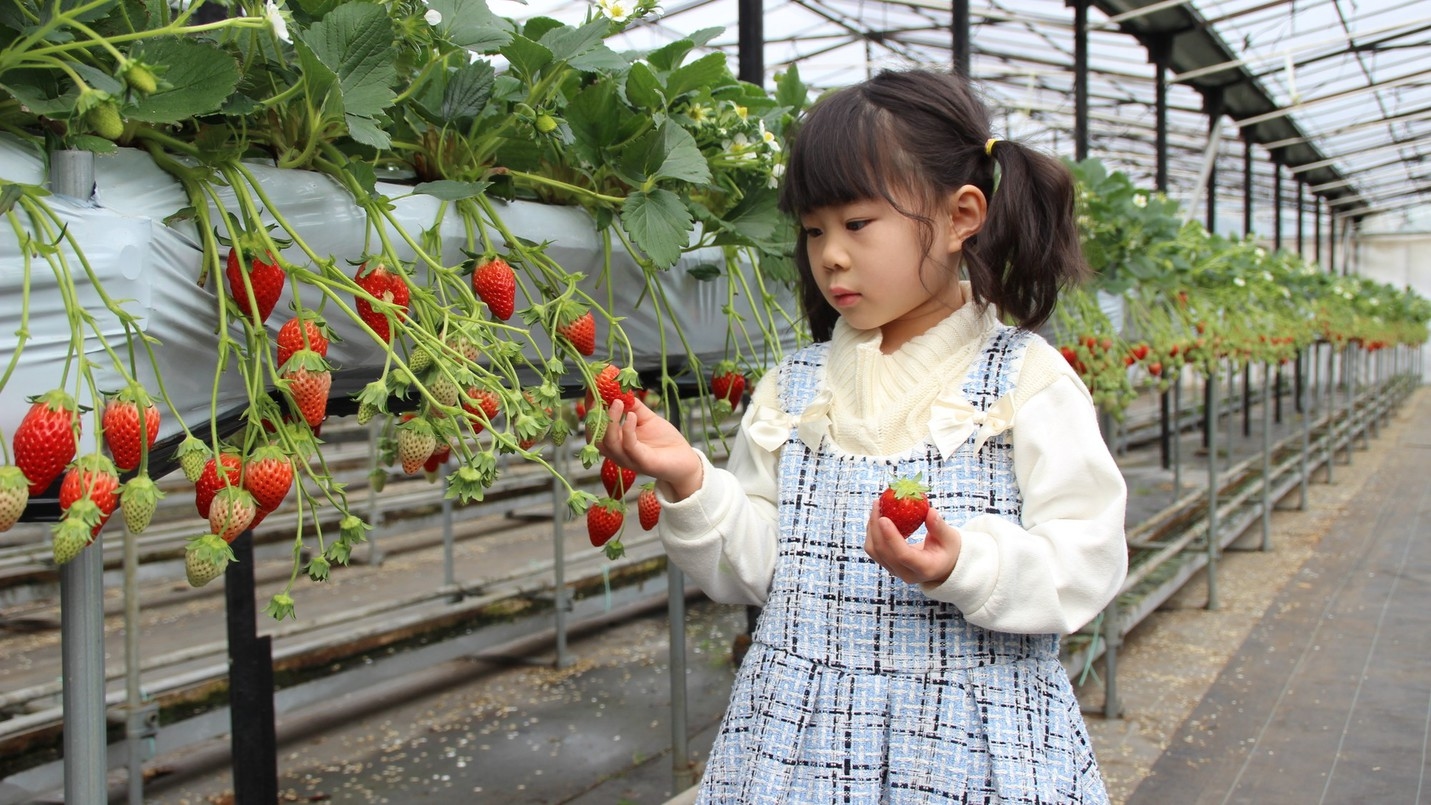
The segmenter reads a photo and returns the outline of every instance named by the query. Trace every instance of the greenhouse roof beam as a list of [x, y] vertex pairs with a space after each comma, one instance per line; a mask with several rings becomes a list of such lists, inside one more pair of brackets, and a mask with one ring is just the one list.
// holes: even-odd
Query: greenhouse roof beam
[[[1147, 45], [1160, 36], [1172, 36], [1169, 66], [1175, 73], [1185, 73], [1202, 67], [1236, 60], [1236, 56], [1195, 10], [1184, 5], [1167, 6], [1159, 3], [1144, 3], [1139, 0], [1095, 0], [1099, 8], [1111, 18], [1139, 9], [1149, 10], [1133, 18], [1125, 18], [1120, 27]], [[1262, 85], [1243, 68], [1234, 68], [1232, 77], [1226, 77], [1228, 71], [1183, 83], [1205, 93], [1222, 88], [1225, 114], [1235, 120], [1249, 120], [1283, 109]], [[1243, 126], [1243, 137], [1255, 143], [1298, 139], [1299, 143], [1268, 151], [1273, 161], [1290, 166], [1322, 161], [1325, 157], [1298, 125], [1283, 112]], [[1334, 182], [1346, 177], [1333, 165], [1324, 165], [1310, 180], [1317, 184]], [[1337, 197], [1356, 196], [1355, 187], [1345, 186], [1329, 195]]]

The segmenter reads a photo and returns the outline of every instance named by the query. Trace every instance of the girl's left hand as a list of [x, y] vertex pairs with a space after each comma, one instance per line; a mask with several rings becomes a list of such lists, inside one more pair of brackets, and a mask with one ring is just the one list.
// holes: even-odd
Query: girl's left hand
[[889, 518], [880, 516], [877, 499], [871, 509], [865, 546], [865, 550], [872, 559], [896, 577], [910, 584], [941, 584], [946, 581], [957, 563], [961, 546], [961, 538], [958, 530], [947, 524], [932, 507], [926, 516], [925, 525], [927, 534], [922, 542], [910, 544]]

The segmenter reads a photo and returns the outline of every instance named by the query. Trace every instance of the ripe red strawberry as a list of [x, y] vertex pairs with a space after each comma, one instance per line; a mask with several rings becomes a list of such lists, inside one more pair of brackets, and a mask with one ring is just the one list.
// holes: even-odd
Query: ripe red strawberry
[[253, 497], [257, 508], [265, 512], [276, 510], [283, 502], [292, 487], [294, 472], [292, 461], [278, 446], [268, 445], [254, 450], [244, 468], [242, 484]]
[[219, 489], [215, 495], [210, 508], [209, 523], [212, 531], [226, 542], [231, 542], [250, 526], [257, 512], [257, 508], [253, 496], [246, 490], [236, 485]]
[[192, 587], [201, 587], [222, 575], [230, 561], [234, 561], [235, 557], [230, 546], [216, 534], [206, 534], [190, 540], [186, 546], [185, 555], [186, 577]]
[[287, 384], [287, 389], [293, 404], [310, 428], [318, 428], [326, 416], [326, 410], [332, 383], [331, 372], [325, 358], [311, 350], [299, 350], [282, 366], [281, 373]]
[[589, 356], [594, 354], [596, 346], [595, 320], [590, 310], [586, 310], [558, 325], [557, 332], [568, 341], [579, 354]]
[[[371, 266], [364, 262], [355, 276], [356, 283], [374, 298], [392, 303], [399, 308], [399, 317], [406, 311], [410, 300], [410, 289], [401, 274], [390, 269], [380, 262]], [[392, 339], [390, 321], [384, 313], [374, 309], [372, 303], [362, 296], [357, 296], [356, 308], [361, 319], [383, 340], [390, 343]]]
[[29, 482], [18, 467], [7, 465], [0, 467], [0, 533], [9, 530], [23, 514], [29, 499]]
[[275, 337], [277, 356], [277, 366], [282, 367], [294, 353], [304, 349], [309, 349], [324, 357], [327, 355], [329, 344], [325, 321], [311, 314], [301, 314], [284, 322]]
[[586, 511], [586, 520], [589, 538], [593, 547], [603, 547], [622, 529], [625, 507], [622, 502], [608, 497], [600, 499]]
[[710, 386], [714, 398], [718, 401], [725, 401], [733, 408], [740, 404], [744, 394], [747, 383], [746, 377], [738, 371], [734, 363], [729, 361], [721, 361], [716, 366], [712, 374]]
[[655, 491], [655, 481], [642, 484], [641, 491], [638, 495], [637, 502], [639, 521], [642, 529], [650, 531], [658, 525], [661, 509], [661, 505]]
[[[221, 453], [217, 462], [211, 456], [205, 463], [199, 477], [195, 482], [195, 502], [200, 517], [208, 519], [212, 502], [219, 489], [225, 486], [235, 485], [239, 483], [242, 470], [242, 460], [238, 455], [230, 453]], [[223, 466], [223, 478], [220, 478], [219, 464]]]
[[503, 321], [509, 320], [515, 309], [516, 278], [513, 271], [504, 259], [497, 257], [477, 265], [472, 275], [472, 281], [474, 292], [489, 308], [494, 316]]
[[92, 529], [91, 536], [97, 535], [114, 511], [118, 503], [119, 480], [113, 462], [106, 456], [96, 453], [78, 458], [66, 473], [61, 485], [59, 496], [59, 504], [62, 511], [67, 511], [78, 499], [87, 498], [99, 508], [99, 519]]
[[480, 433], [487, 423], [492, 422], [500, 411], [500, 398], [494, 391], [477, 387], [470, 387], [463, 393], [462, 408], [469, 414], [469, 418], [474, 434]]
[[[138, 467], [144, 451], [152, 448], [160, 428], [160, 412], [141, 390], [126, 389], [108, 400], [102, 415], [103, 436], [118, 469], [127, 472]], [[141, 438], [140, 398], [144, 403], [142, 423], [145, 437]]]
[[634, 394], [624, 389], [619, 377], [620, 371], [615, 365], [607, 364], [592, 378], [596, 394], [609, 406], [618, 399], [623, 401], [625, 410], [629, 411], [634, 402]]
[[603, 458], [600, 473], [601, 479], [609, 497], [620, 499], [633, 487], [637, 474], [634, 470], [620, 466], [609, 458]]
[[29, 494], [33, 497], [45, 491], [75, 457], [81, 426], [75, 401], [67, 392], [56, 389], [32, 399], [32, 406], [13, 432], [14, 463], [23, 472], [29, 483]]
[[929, 508], [929, 504], [927, 496], [928, 488], [922, 481], [922, 475], [917, 475], [912, 478], [897, 478], [884, 490], [879, 499], [879, 511], [881, 516], [888, 517], [903, 536], [908, 536], [924, 524]]
[[402, 422], [397, 426], [396, 433], [397, 450], [404, 472], [414, 474], [422, 469], [427, 459], [431, 456], [437, 445], [437, 438], [430, 423], [421, 418], [413, 418]]
[[[265, 252], [264, 258], [252, 257], [246, 269], [239, 248], [230, 248], [227, 259], [226, 274], [230, 294], [242, 315], [251, 322], [256, 309], [259, 326], [266, 321], [280, 297], [286, 283], [286, 275], [271, 252]], [[245, 287], [245, 274], [252, 291], [254, 305], [250, 305], [249, 288]]]

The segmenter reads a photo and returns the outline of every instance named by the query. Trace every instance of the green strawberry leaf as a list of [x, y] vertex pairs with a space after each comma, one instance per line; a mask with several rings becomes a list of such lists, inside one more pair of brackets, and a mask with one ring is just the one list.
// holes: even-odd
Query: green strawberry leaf
[[200, 41], [167, 38], [142, 42], [134, 48], [131, 55], [147, 63], [166, 68], [162, 74], [168, 86], [140, 99], [125, 109], [126, 117], [150, 123], [172, 123], [217, 111], [234, 91], [240, 79], [238, 66], [233, 57], [219, 48]]
[[509, 43], [513, 35], [510, 25], [492, 12], [484, 0], [428, 0], [427, 6], [442, 15], [442, 20], [437, 27], [438, 31], [448, 36], [454, 45], [479, 53], [491, 53], [499, 51]]
[[659, 79], [646, 63], [637, 62], [630, 67], [626, 82], [626, 95], [629, 102], [636, 108], [653, 112], [664, 111], [666, 107], [664, 90]]
[[508, 60], [514, 73], [528, 79], [534, 79], [542, 69], [553, 61], [553, 54], [551, 50], [540, 43], [523, 36], [513, 36], [510, 42], [500, 51]]
[[635, 183], [642, 183], [648, 180], [670, 179], [698, 184], [707, 184], [711, 177], [709, 164], [690, 133], [678, 125], [668, 121], [659, 128], [643, 135], [623, 150], [620, 161], [621, 171]]
[[396, 83], [397, 75], [393, 59], [392, 46], [395, 35], [390, 18], [382, 5], [363, 3], [346, 3], [334, 10], [301, 34], [301, 39], [312, 51], [315, 57], [338, 77], [346, 112], [351, 116], [371, 117], [392, 104], [396, 97], [392, 87]]
[[449, 74], [443, 93], [440, 111], [442, 119], [460, 123], [476, 118], [483, 110], [491, 97], [494, 83], [495, 71], [490, 62], [478, 61], [460, 67]]
[[672, 103], [685, 93], [729, 83], [730, 72], [726, 62], [726, 56], [722, 51], [706, 55], [687, 65], [678, 68], [672, 71], [666, 82], [666, 98]]
[[563, 25], [548, 31], [538, 39], [542, 44], [550, 50], [553, 60], [569, 62], [599, 46], [610, 30], [609, 21], [603, 17], [599, 17], [578, 28]]
[[622, 223], [635, 241], [658, 267], [668, 267], [676, 262], [688, 244], [693, 222], [689, 211], [676, 194], [662, 187], [649, 192], [637, 191], [628, 196], [622, 208]]

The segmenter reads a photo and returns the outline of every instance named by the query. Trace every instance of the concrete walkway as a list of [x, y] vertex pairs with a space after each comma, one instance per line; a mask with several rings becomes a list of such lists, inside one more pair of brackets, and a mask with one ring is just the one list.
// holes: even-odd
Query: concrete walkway
[[1388, 452], [1311, 559], [1287, 585], [1129, 799], [1129, 805], [1165, 805], [1169, 803], [1254, 803], [1261, 805], [1324, 803], [1431, 803], [1431, 666], [1431, 410], [1425, 392], [1413, 396], [1399, 413], [1405, 424], [1396, 443], [1380, 442], [1376, 449]]

